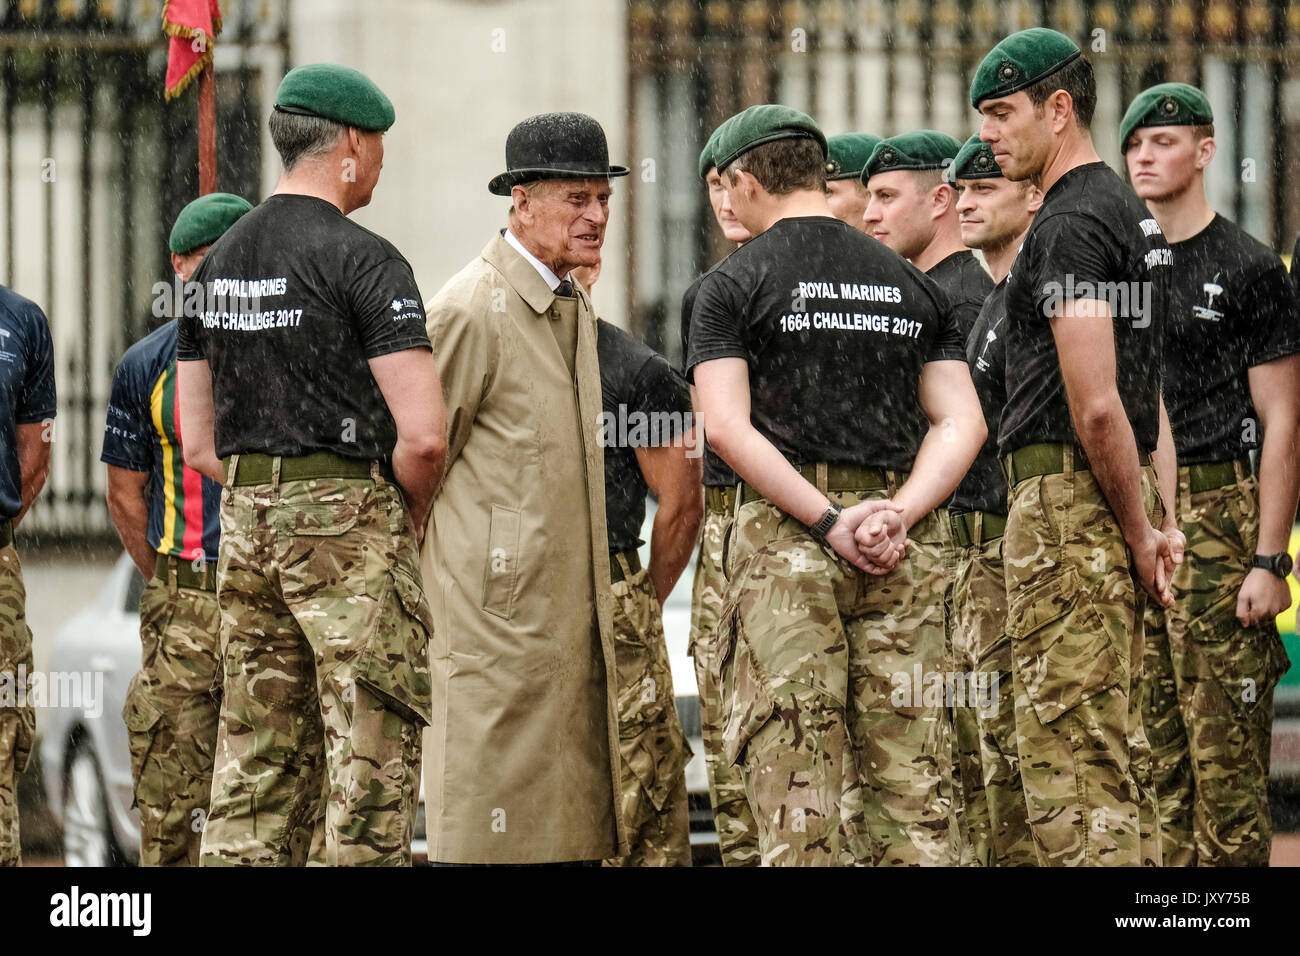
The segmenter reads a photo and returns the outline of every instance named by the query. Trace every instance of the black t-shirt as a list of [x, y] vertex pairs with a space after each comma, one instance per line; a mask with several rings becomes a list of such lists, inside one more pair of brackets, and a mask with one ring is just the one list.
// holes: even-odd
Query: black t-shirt
[[669, 362], [647, 345], [612, 324], [598, 320], [598, 356], [601, 378], [603, 417], [600, 434], [604, 451], [605, 493], [608, 545], [611, 552], [633, 551], [643, 543], [639, 535], [645, 516], [645, 504], [648, 486], [638, 464], [635, 448], [654, 447], [676, 444], [690, 422], [691, 408], [687, 384]]
[[998, 445], [1003, 455], [1035, 443], [1078, 444], [1068, 407], [1050, 317], [1066, 301], [1100, 299], [1110, 304], [1114, 332], [1118, 389], [1140, 451], [1152, 452], [1157, 444], [1161, 383], [1163, 330], [1168, 300], [1172, 255], [1154, 217], [1107, 165], [1100, 162], [1073, 168], [1051, 187], [1027, 234], [1007, 281], [1007, 398]]
[[718, 358], [744, 358], [749, 366], [751, 418], [757, 430], [794, 464], [816, 462], [909, 470], [927, 425], [917, 397], [921, 366], [932, 360], [964, 360], [964, 344], [941, 288], [897, 254], [844, 223], [828, 217], [784, 218], [729, 256], [704, 278], [697, 294], [690, 331], [688, 369]]
[[[730, 487], [736, 485], [738, 481], [736, 474], [706, 442], [702, 465], [703, 469], [703, 485], [707, 487]], [[707, 272], [696, 278], [683, 295], [681, 310], [681, 333], [683, 362], [689, 355], [689, 337], [691, 316], [697, 292]]]
[[367, 363], [372, 358], [412, 348], [429, 348], [422, 301], [409, 264], [390, 242], [349, 220], [331, 203], [308, 196], [274, 195], [243, 217], [213, 246], [192, 278], [204, 291], [201, 316], [187, 306], [179, 322], [177, 357], [181, 361], [207, 359], [212, 372], [217, 454], [256, 453], [291, 456], [327, 451], [351, 458], [388, 460], [396, 440], [395, 424]]
[[54, 419], [56, 414], [56, 396], [52, 339], [47, 318], [39, 306], [4, 286], [0, 286], [0, 518], [11, 519], [18, 516], [22, 509], [21, 472], [17, 442], [17, 426], [35, 424]]
[[991, 277], [970, 250], [964, 250], [946, 257], [925, 273], [942, 288], [948, 300], [963, 337], [967, 338], [983, 305], [994, 285]]
[[988, 436], [973, 464], [952, 498], [949, 509], [956, 513], [979, 511], [1007, 515], [1007, 482], [1000, 465], [997, 439], [1006, 397], [1005, 381], [1006, 367], [1005, 327], [1006, 313], [1005, 300], [1006, 284], [1004, 280], [995, 286], [980, 309], [967, 340], [966, 353], [971, 375], [988, 428]]
[[1300, 321], [1295, 290], [1278, 255], [1230, 221], [1218, 215], [1198, 235], [1171, 245], [1175, 262], [1166, 331], [1164, 392], [1179, 465], [1232, 460], [1259, 446], [1262, 431], [1250, 396], [1248, 369], [1300, 351]]
[[1293, 251], [1290, 267], [1290, 275], [1294, 283], [1300, 288], [1300, 236], [1298, 236]]

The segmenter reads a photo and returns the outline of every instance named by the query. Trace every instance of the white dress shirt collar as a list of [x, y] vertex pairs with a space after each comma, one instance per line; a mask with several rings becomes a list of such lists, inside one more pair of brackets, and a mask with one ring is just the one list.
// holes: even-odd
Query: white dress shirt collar
[[504, 233], [504, 239], [530, 263], [547, 283], [549, 288], [554, 292], [561, 282], [560, 278], [554, 274], [550, 268], [529, 252], [508, 227]]

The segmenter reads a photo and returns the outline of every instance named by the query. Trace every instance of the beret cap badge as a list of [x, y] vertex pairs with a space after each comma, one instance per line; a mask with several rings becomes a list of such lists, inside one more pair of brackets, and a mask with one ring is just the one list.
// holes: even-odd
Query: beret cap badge
[[1167, 95], [1162, 102], [1161, 108], [1166, 114], [1171, 115], [1177, 112], [1178, 106], [1173, 97]]
[[999, 76], [1005, 81], [1013, 80], [1017, 74], [1017, 70], [1014, 64], [1009, 61], [1004, 60], [1000, 66], [999, 71]]

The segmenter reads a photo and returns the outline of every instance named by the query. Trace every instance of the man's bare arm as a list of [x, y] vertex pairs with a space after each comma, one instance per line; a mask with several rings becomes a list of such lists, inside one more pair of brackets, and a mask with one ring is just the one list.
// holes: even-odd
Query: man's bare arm
[[224, 482], [222, 464], [215, 451], [215, 411], [213, 403], [211, 373], [207, 360], [177, 361], [177, 396], [181, 425], [182, 451], [185, 464], [194, 470], [218, 482]]
[[[1263, 436], [1260, 458], [1260, 528], [1256, 554], [1267, 555], [1287, 551], [1300, 493], [1300, 469], [1296, 460], [1300, 451], [1300, 355], [1292, 355], [1249, 369], [1248, 378], [1253, 403], [1260, 420]], [[1270, 619], [1290, 606], [1291, 600], [1288, 584], [1265, 569], [1251, 569], [1239, 593], [1238, 616], [1247, 625]]]
[[45, 422], [16, 425], [16, 437], [20, 474], [22, 503], [20, 511], [11, 524], [16, 528], [42, 489], [48, 476], [51, 449], [49, 425]]
[[1165, 505], [1161, 530], [1170, 541], [1172, 557], [1176, 566], [1181, 563], [1185, 555], [1186, 539], [1179, 526], [1177, 511], [1177, 465], [1176, 452], [1168, 413], [1162, 396], [1160, 400], [1159, 416], [1159, 434], [1157, 447], [1152, 457], [1152, 465], [1156, 473], [1158, 486]]
[[148, 516], [148, 503], [145, 493], [150, 473], [107, 465], [107, 502], [110, 515], [123, 546], [146, 579], [153, 575], [156, 555], [147, 538]]
[[422, 541], [434, 494], [441, 479], [447, 455], [447, 427], [445, 407], [437, 368], [431, 351], [423, 348], [413, 348], [369, 359], [370, 368], [396, 424], [397, 439], [392, 458], [394, 474], [406, 497], [416, 529], [417, 539]]
[[1061, 313], [1050, 318], [1071, 417], [1091, 471], [1116, 518], [1124, 538], [1133, 553], [1139, 576], [1145, 589], [1165, 606], [1173, 604], [1168, 583], [1173, 566], [1168, 539], [1151, 526], [1144, 507], [1138, 451], [1133, 432], [1117, 388], [1114, 333], [1108, 305], [1098, 300], [1073, 300], [1065, 302]]
[[703, 514], [702, 463], [700, 458], [687, 455], [689, 447], [697, 447], [694, 442], [681, 442], [676, 444], [635, 448], [639, 467], [658, 503], [652, 529], [649, 575], [661, 602], [665, 600], [690, 560]]
[[928, 362], [922, 368], [919, 387], [919, 401], [929, 423], [929, 428], [920, 446], [908, 479], [894, 497], [895, 504], [902, 506], [902, 517], [909, 528], [948, 499], [969, 470], [987, 436], [987, 427], [967, 365], [964, 361], [946, 360]]

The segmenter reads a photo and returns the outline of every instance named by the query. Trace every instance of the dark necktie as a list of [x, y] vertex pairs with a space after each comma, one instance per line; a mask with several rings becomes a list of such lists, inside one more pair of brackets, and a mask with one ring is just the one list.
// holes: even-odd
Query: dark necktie
[[574, 297], [574, 288], [572, 282], [566, 278], [561, 280], [554, 291], [556, 296], [570, 297]]

